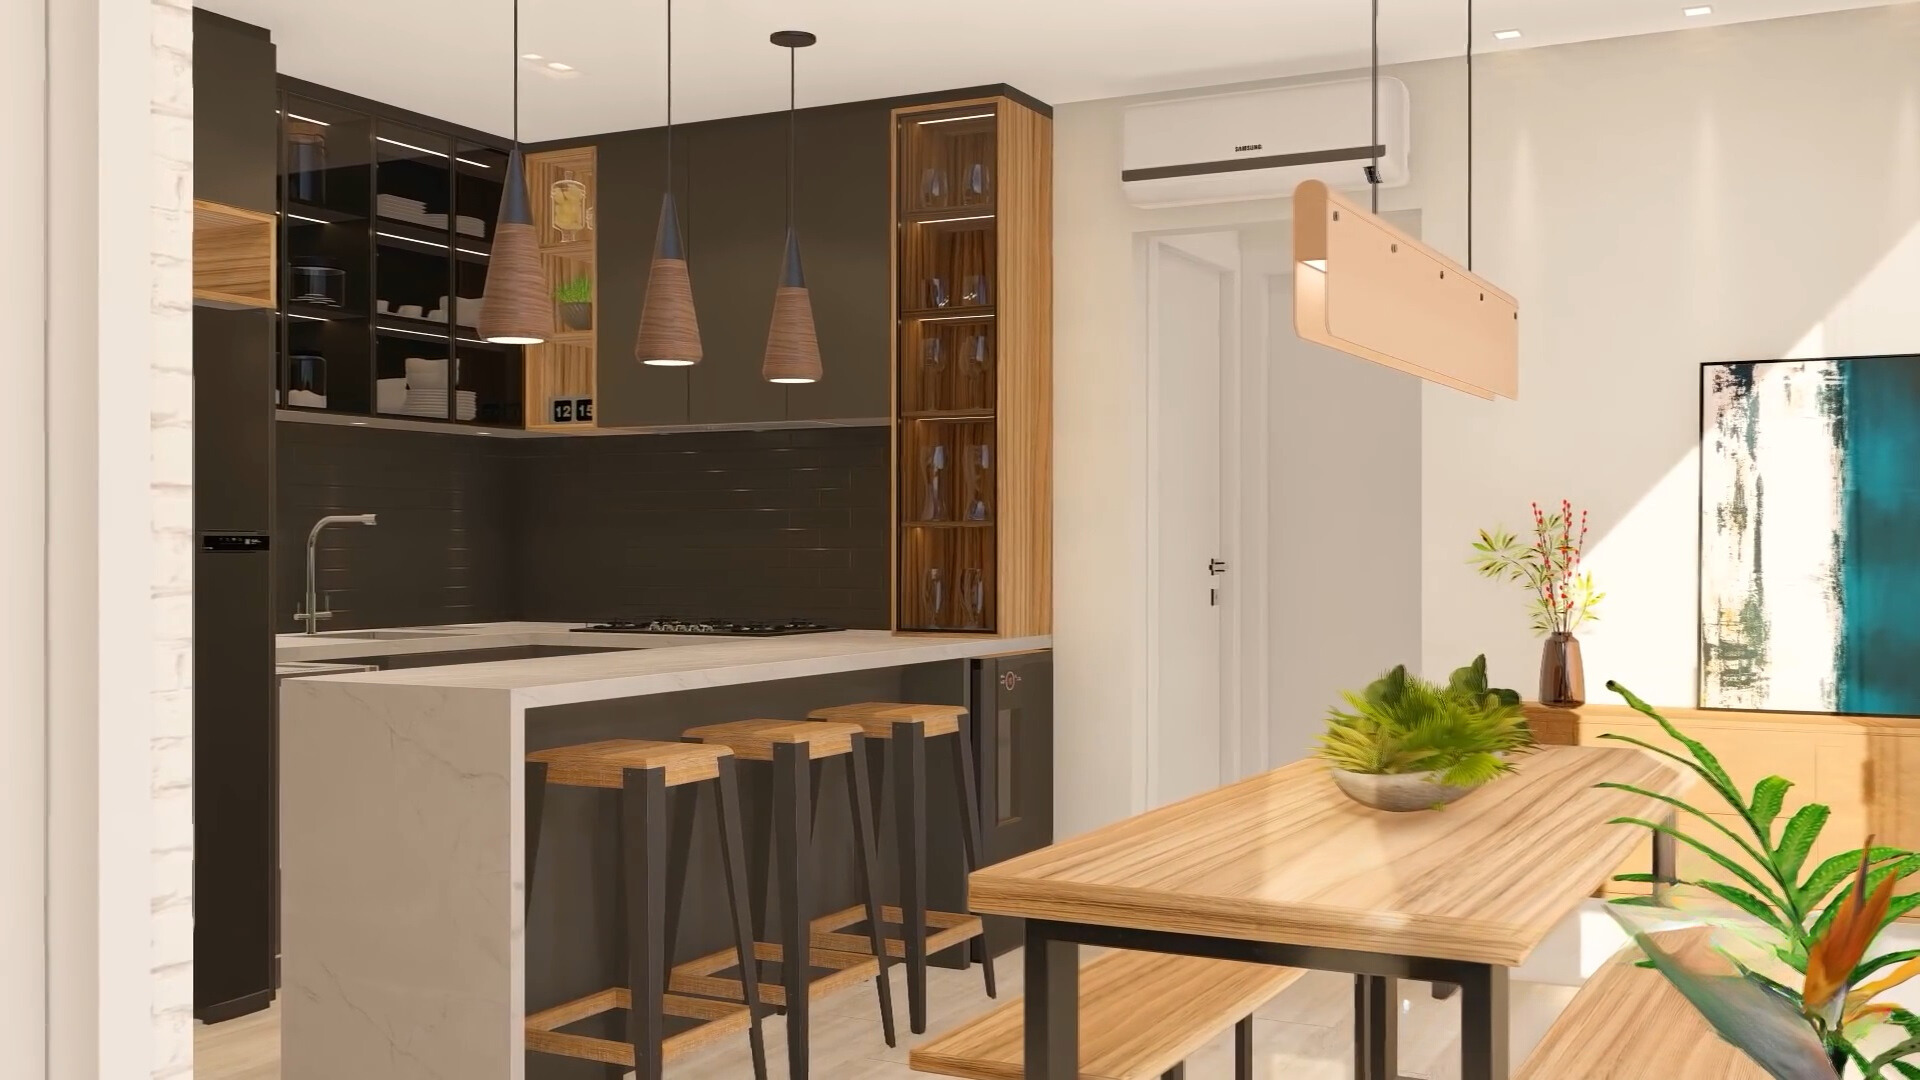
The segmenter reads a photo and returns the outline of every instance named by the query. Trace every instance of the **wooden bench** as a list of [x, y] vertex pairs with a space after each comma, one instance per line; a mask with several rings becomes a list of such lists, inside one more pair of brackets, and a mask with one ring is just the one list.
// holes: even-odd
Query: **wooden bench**
[[1720, 1039], [1697, 1009], [1656, 970], [1636, 966], [1641, 953], [1631, 946], [1612, 958], [1585, 984], [1515, 1075], [1514, 1080], [1645, 1080], [1652, 1077], [1674, 1077], [1689, 1080], [1768, 1080], [1768, 1074], [1740, 1051]]
[[[1147, 1080], [1181, 1076], [1185, 1059], [1227, 1028], [1237, 1026], [1236, 1077], [1251, 1078], [1251, 1013], [1303, 975], [1298, 969], [1198, 958], [1135, 952], [1110, 952], [1085, 964], [1079, 974], [1081, 1080]], [[937, 1037], [909, 1054], [913, 1071], [980, 1080], [1021, 1080], [1024, 1076], [1024, 1000], [1016, 998], [958, 1029]]]

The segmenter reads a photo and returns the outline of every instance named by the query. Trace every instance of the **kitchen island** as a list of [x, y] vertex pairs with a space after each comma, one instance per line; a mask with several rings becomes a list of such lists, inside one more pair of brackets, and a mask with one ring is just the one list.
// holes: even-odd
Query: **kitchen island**
[[[283, 1069], [284, 1080], [521, 1079], [528, 1075], [522, 1026], [531, 994], [536, 1009], [582, 985], [614, 976], [613, 852], [608, 804], [579, 791], [548, 799], [530, 951], [524, 876], [524, 757], [531, 750], [607, 737], [674, 738], [680, 730], [719, 719], [803, 716], [807, 708], [871, 699], [963, 700], [966, 660], [1051, 647], [1048, 637], [896, 636], [875, 630], [726, 640], [573, 633], [552, 623], [300, 637], [282, 660], [339, 660], [427, 651], [475, 650], [501, 644], [608, 649], [612, 651], [304, 678], [286, 683], [281, 702], [281, 805]], [[714, 881], [697, 853], [688, 876], [689, 921]]]

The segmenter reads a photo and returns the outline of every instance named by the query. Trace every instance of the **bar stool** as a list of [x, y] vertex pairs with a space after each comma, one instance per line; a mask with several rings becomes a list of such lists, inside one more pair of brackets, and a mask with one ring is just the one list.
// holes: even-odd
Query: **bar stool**
[[985, 946], [983, 921], [970, 913], [928, 912], [926, 905], [926, 748], [929, 738], [955, 737], [955, 782], [960, 796], [961, 836], [965, 874], [980, 867], [981, 817], [971, 741], [966, 726], [968, 711], [965, 706], [871, 702], [818, 709], [808, 714], [813, 721], [857, 724], [868, 738], [888, 740], [889, 752], [882, 773], [882, 802], [895, 806], [901, 908], [886, 908], [886, 916], [901, 927], [904, 941], [888, 940], [891, 955], [904, 956], [907, 965], [911, 1031], [920, 1035], [927, 1026], [927, 956], [967, 942], [968, 958], [981, 961], [986, 992], [990, 998], [998, 996], [992, 956]]
[[[809, 997], [828, 993], [868, 977], [875, 978], [886, 1043], [896, 1045], [890, 989], [882, 947], [876, 852], [863, 733], [857, 725], [754, 719], [688, 729], [682, 737], [691, 742], [728, 748], [738, 760], [768, 764], [771, 774], [770, 830], [781, 916], [778, 944], [758, 943], [754, 950], [759, 959], [781, 962], [781, 984], [760, 986], [761, 999], [785, 1007], [790, 1080], [805, 1080], [809, 1073]], [[827, 760], [844, 757], [858, 868], [872, 939], [854, 951], [820, 947], [811, 912], [815, 902], [811, 870], [813, 821], [818, 809], [818, 776]], [[671, 984], [675, 991], [735, 999], [739, 986], [714, 976], [727, 959], [725, 953], [675, 967]], [[804, 963], [789, 962], [796, 949], [808, 960]], [[813, 978], [815, 968], [828, 974]]]
[[[547, 784], [620, 791], [620, 842], [625, 896], [629, 986], [603, 990], [527, 1017], [526, 1045], [529, 1050], [635, 1068], [637, 1080], [661, 1080], [664, 1063], [716, 1038], [747, 1029], [756, 1080], [766, 1080], [768, 1075], [754, 965], [735, 759], [725, 747], [628, 740], [611, 740], [534, 752], [526, 758], [526, 892], [530, 903]], [[739, 1005], [668, 994], [666, 985], [685, 882], [686, 853], [676, 850], [676, 864], [671, 871], [663, 832], [668, 826], [667, 792], [675, 792], [675, 839], [690, 837], [698, 785], [714, 782], [719, 799], [718, 828], [736, 946], [734, 952], [746, 989]], [[558, 1029], [619, 1008], [629, 1012], [628, 1043], [563, 1033]], [[702, 1022], [673, 1036], [666, 1035], [667, 1016]]]

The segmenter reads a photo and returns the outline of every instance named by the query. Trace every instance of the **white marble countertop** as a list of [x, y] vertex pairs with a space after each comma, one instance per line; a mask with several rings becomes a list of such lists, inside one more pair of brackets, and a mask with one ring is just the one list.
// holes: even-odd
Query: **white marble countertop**
[[[352, 684], [355, 695], [378, 693], [375, 688], [508, 691], [517, 707], [537, 707], [963, 659], [1052, 647], [1050, 636], [1007, 638], [958, 634], [898, 636], [885, 631], [856, 630], [765, 638], [725, 638], [568, 632], [569, 623], [502, 623], [368, 632], [369, 637], [283, 635], [279, 640], [280, 661], [465, 650], [533, 644], [613, 648], [618, 651], [324, 676], [299, 681], [308, 684]], [[372, 637], [373, 633], [446, 633], [441, 637]]]

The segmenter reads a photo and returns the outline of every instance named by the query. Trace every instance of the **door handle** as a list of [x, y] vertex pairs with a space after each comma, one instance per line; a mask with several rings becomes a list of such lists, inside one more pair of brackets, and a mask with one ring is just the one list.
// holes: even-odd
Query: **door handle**
[[1228, 568], [1228, 564], [1224, 561], [1216, 558], [1209, 560], [1209, 573], [1216, 576], [1225, 573]]

